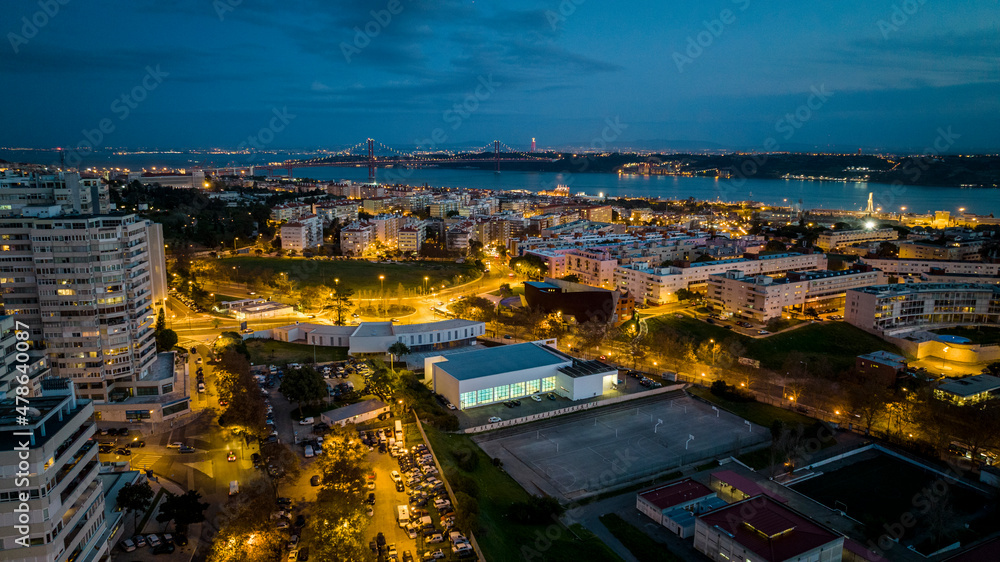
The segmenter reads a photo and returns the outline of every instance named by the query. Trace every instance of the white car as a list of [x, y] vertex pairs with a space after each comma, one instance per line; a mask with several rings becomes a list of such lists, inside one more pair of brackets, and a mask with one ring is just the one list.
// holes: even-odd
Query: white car
[[305, 418], [300, 421], [299, 420], [299, 425], [309, 425], [314, 423], [314, 418], [310, 416]]
[[154, 548], [160, 545], [160, 540], [156, 534], [151, 534], [146, 536], [148, 544]]
[[457, 407], [453, 404], [449, 402], [446, 407], [450, 410], [457, 410]]
[[169, 443], [166, 447], [169, 449], [178, 449], [183, 448], [185, 444], [182, 442], [172, 442], [174, 443]]
[[396, 482], [401, 482], [402, 478], [399, 472], [394, 470], [393, 470], [390, 475], [393, 481]]
[[495, 423], [500, 422], [503, 420], [499, 417], [495, 416], [491, 417], [488, 420], [489, 423]]
[[535, 395], [531, 395], [531, 400], [538, 402], [541, 402], [542, 400], [539, 396]]

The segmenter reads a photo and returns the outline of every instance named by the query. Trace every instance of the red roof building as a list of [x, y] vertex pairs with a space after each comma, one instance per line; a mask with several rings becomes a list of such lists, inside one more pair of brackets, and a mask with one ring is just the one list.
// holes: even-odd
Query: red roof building
[[704, 485], [689, 478], [643, 491], [637, 494], [637, 509], [682, 538], [689, 538], [694, 532], [696, 515], [725, 505], [724, 501], [717, 498], [714, 492]]
[[777, 562], [803, 560], [838, 562], [842, 560], [845, 538], [826, 527], [766, 495], [759, 495], [698, 516], [696, 523], [694, 543], [695, 549], [718, 562]]

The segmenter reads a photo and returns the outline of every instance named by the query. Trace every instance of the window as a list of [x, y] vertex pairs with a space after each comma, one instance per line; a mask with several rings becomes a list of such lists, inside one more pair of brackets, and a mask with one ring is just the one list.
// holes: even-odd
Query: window
[[488, 403], [493, 401], [493, 388], [478, 390], [477, 403]]
[[460, 408], [464, 409], [472, 406], [476, 405], [476, 392], [469, 392], [460, 394]]
[[525, 390], [526, 386], [526, 382], [521, 382], [510, 385], [510, 394], [511, 398], [515, 398], [523, 396], [526, 394]]
[[555, 377], [548, 377], [541, 380], [541, 392], [549, 392], [555, 390]]
[[510, 387], [507, 385], [503, 385], [494, 388], [496, 401], [504, 400], [508, 400], [510, 397]]
[[540, 386], [540, 380], [535, 380], [527, 381], [523, 384], [525, 384], [525, 394], [533, 394], [539, 392]]

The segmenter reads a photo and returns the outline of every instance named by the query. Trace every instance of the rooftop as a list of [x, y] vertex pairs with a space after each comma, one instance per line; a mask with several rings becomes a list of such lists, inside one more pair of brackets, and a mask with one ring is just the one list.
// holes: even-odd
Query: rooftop
[[605, 364], [597, 360], [581, 360], [573, 359], [573, 364], [568, 366], [558, 367], [559, 371], [573, 378], [602, 374], [612, 373], [617, 374], [617, 368]]
[[681, 504], [705, 497], [714, 495], [713, 491], [704, 485], [689, 478], [680, 481], [640, 492], [638, 496], [653, 505], [662, 510]]
[[882, 350], [858, 356], [858, 358], [865, 359], [881, 364], [899, 368], [905, 367], [906, 363], [906, 359], [905, 357]]
[[532, 343], [521, 343], [477, 350], [446, 357], [446, 360], [435, 364], [440, 368], [457, 380], [470, 380], [476, 378], [546, 366], [561, 366], [572, 364], [572, 360], [544, 346]]
[[[766, 495], [752, 497], [700, 516], [703, 522], [729, 536], [736, 542], [770, 562], [789, 560], [822, 546], [841, 539], [841, 536], [792, 509]], [[752, 501], [751, 509], [746, 505]]]
[[322, 415], [328, 418], [333, 422], [345, 420], [364, 414], [382, 409], [388, 407], [385, 403], [377, 399], [371, 399], [364, 401], [349, 405], [324, 412]]
[[949, 379], [938, 387], [938, 390], [962, 397], [967, 397], [1000, 389], [1000, 377], [984, 374], [956, 379]]
[[866, 287], [851, 289], [851, 291], [863, 292], [880, 296], [895, 296], [903, 294], [967, 291], [976, 291], [1000, 293], [1000, 287], [993, 285], [966, 283], [901, 283], [897, 284], [874, 285]]
[[711, 480], [723, 483], [750, 496], [755, 496], [760, 494], [764, 494], [781, 503], [788, 503], [786, 499], [763, 488], [755, 482], [731, 470], [716, 471], [709, 476]]

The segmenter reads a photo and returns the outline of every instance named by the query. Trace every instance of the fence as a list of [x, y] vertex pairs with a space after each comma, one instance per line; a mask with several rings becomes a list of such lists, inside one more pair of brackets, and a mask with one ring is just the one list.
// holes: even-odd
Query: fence
[[620, 403], [683, 389], [685, 385], [666, 386], [659, 388], [627, 395], [577, 405], [541, 413], [464, 429], [459, 433], [473, 434], [517, 425], [562, 415]]
[[[445, 485], [447, 491], [451, 499], [456, 502], [456, 496], [452, 488], [438, 459], [438, 455], [435, 451], [423, 428], [422, 423], [415, 411], [411, 410], [415, 418], [417, 427], [434, 460], [435, 467], [437, 468], [440, 479]], [[475, 538], [474, 534], [468, 529], [468, 537], [472, 546], [480, 560], [486, 560]], [[456, 504], [456, 509], [459, 507]]]

